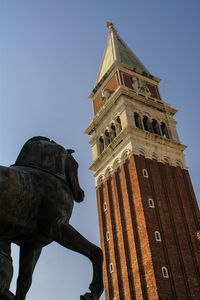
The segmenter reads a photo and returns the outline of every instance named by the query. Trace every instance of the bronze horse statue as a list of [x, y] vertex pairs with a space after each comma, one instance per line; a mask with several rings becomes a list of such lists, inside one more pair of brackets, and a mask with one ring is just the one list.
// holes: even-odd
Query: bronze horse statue
[[[66, 150], [61, 146], [45, 137], [34, 137], [27, 141], [23, 147], [14, 165], [10, 167], [0, 167], [0, 300], [24, 300], [32, 282], [32, 275], [36, 264], [41, 253], [42, 248], [54, 241], [67, 248], [84, 255], [91, 260], [93, 267], [93, 278], [89, 288], [91, 292], [80, 297], [81, 300], [95, 300], [99, 299], [103, 291], [102, 266], [103, 257], [101, 249], [88, 241], [68, 223], [72, 214], [74, 200], [80, 203], [84, 198], [84, 192], [80, 187], [77, 174], [78, 164], [72, 156], [73, 150]], [[13, 295], [9, 290], [13, 272], [11, 253], [11, 243], [15, 243], [20, 246], [20, 251], [19, 272], [17, 282], [16, 295]]]

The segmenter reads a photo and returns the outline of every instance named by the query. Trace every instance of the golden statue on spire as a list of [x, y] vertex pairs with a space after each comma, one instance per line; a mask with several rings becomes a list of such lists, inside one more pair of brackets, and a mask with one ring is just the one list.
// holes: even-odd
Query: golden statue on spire
[[114, 29], [114, 23], [113, 25], [112, 21], [108, 20], [110, 21], [107, 21], [107, 27], [110, 29]]

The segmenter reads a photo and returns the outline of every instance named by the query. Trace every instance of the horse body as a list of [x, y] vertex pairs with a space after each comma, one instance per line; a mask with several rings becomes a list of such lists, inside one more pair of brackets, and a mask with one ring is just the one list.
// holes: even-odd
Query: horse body
[[[32, 282], [32, 274], [43, 247], [52, 242], [55, 241], [65, 247], [80, 253], [88, 257], [91, 261], [93, 265], [93, 280], [90, 286], [91, 294], [86, 293], [81, 299], [98, 299], [103, 291], [102, 272], [102, 253], [100, 249], [88, 241], [82, 236], [68, 223], [72, 213], [74, 200], [78, 202], [82, 201], [84, 197], [84, 193], [79, 184], [77, 174], [78, 165], [71, 154], [73, 150], [66, 150], [62, 147], [46, 138], [40, 137], [35, 137], [27, 142], [22, 149], [14, 165], [9, 168], [1, 166], [0, 169], [0, 283], [0, 295], [1, 299], [10, 300], [24, 300]], [[16, 296], [9, 292], [9, 288], [12, 275], [12, 260], [10, 254], [10, 246], [11, 242], [17, 243], [20, 247], [20, 260]]]
[[68, 222], [70, 219], [73, 207], [73, 196], [68, 184], [56, 177], [43, 171], [27, 167], [14, 166], [10, 168], [0, 167], [0, 191], [3, 191], [0, 196], [0, 239], [6, 238], [17, 242], [21, 237], [29, 239], [31, 235], [31, 241], [34, 235], [38, 235], [47, 234], [46, 229], [52, 224], [62, 215]]

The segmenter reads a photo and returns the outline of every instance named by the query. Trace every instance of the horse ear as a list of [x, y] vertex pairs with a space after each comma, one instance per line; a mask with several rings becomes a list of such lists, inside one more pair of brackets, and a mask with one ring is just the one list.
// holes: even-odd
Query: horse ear
[[67, 149], [67, 151], [71, 154], [75, 152], [75, 151], [71, 149]]

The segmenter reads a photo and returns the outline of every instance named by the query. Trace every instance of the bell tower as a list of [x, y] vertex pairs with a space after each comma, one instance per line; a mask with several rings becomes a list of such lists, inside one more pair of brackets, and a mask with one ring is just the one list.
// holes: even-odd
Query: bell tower
[[108, 21], [109, 35], [105, 51], [95, 86], [89, 97], [92, 101], [94, 112], [94, 116], [85, 132], [90, 136], [90, 143], [92, 150], [93, 161], [90, 168], [94, 173], [97, 197], [101, 244], [104, 255], [104, 272], [105, 300], [178, 299], [200, 299], [200, 240], [198, 239], [200, 227], [199, 210], [185, 162], [183, 151], [186, 147], [180, 141], [177, 133], [174, 115], [178, 111], [162, 100], [158, 87], [160, 79], [152, 75], [130, 49], [118, 34], [112, 23]]

